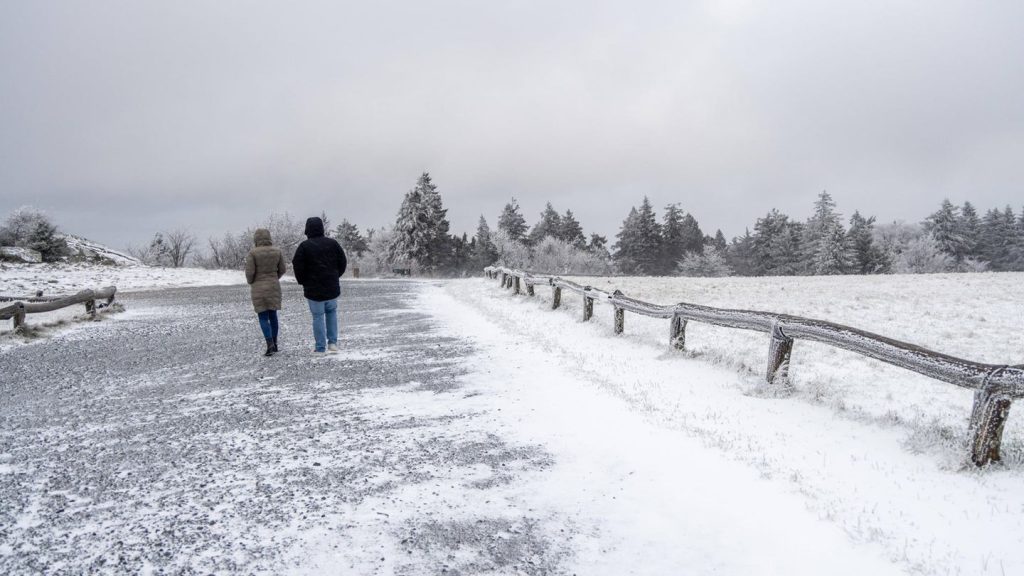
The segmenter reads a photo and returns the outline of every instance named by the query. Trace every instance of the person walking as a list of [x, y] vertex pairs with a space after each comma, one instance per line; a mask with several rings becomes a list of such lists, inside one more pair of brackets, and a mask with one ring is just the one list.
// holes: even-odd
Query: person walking
[[337, 324], [337, 299], [340, 295], [340, 278], [347, 268], [347, 257], [339, 243], [333, 239], [325, 236], [323, 221], [318, 217], [307, 218], [304, 233], [308, 238], [297, 247], [292, 263], [296, 281], [301, 285], [312, 316], [312, 326], [315, 343], [314, 353], [337, 352], [338, 329]]
[[263, 356], [271, 356], [278, 351], [278, 320], [277, 311], [281, 309], [282, 297], [280, 279], [286, 271], [285, 260], [280, 249], [272, 245], [270, 230], [260, 228], [254, 232], [254, 248], [247, 254], [245, 271], [247, 281], [251, 286], [251, 300], [259, 319], [259, 323], [266, 342], [266, 351]]

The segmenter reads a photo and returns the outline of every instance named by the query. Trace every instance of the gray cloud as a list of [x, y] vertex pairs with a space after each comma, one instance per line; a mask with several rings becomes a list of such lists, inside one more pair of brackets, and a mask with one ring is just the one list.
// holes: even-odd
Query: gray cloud
[[885, 220], [921, 218], [945, 196], [985, 207], [1024, 202], [1024, 100], [1024, 5], [1012, 2], [726, 2], [360, 2], [7, 2], [0, 9], [0, 183], [5, 205], [33, 204], [48, 210], [68, 229], [117, 245], [144, 241], [154, 230], [189, 226], [201, 236], [248, 226], [275, 210], [303, 216], [321, 211], [365, 226], [387, 224], [421, 171], [430, 170], [445, 198], [455, 230], [472, 231], [481, 212], [492, 222], [509, 197], [515, 194], [532, 222], [547, 201], [576, 212], [587, 230], [613, 235], [630, 207], [647, 194], [658, 207], [677, 201], [706, 227], [736, 234], [772, 207], [805, 217], [817, 192], [827, 188], [847, 215], [856, 208]]

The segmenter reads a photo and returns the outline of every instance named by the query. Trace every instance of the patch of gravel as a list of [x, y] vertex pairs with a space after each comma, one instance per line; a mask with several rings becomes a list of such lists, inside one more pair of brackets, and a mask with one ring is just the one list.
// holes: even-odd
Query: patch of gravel
[[[523, 472], [543, 470], [553, 462], [541, 447], [510, 445], [494, 434], [454, 434], [447, 429], [474, 416], [470, 411], [437, 417], [398, 417], [357, 401], [374, 390], [407, 387], [470, 398], [460, 388], [463, 361], [472, 351], [470, 344], [435, 333], [429, 317], [409, 307], [415, 282], [362, 282], [346, 284], [340, 308], [343, 354], [335, 358], [313, 357], [306, 305], [297, 286], [286, 286], [281, 338], [282, 354], [262, 358], [262, 338], [245, 287], [190, 288], [119, 295], [129, 313], [110, 321], [0, 354], [0, 553], [0, 573], [279, 573], [306, 530], [321, 528], [347, 506], [395, 492], [404, 485], [434, 481], [447, 469], [487, 468], [492, 475], [467, 483], [465, 490], [487, 490], [509, 484]], [[405, 574], [462, 574], [514, 570], [528, 574], [552, 573], [565, 552], [545, 541], [535, 519], [510, 520], [491, 518], [446, 522], [421, 517], [405, 528], [405, 545], [421, 553], [402, 566]], [[450, 562], [446, 551], [459, 549], [468, 559]]]

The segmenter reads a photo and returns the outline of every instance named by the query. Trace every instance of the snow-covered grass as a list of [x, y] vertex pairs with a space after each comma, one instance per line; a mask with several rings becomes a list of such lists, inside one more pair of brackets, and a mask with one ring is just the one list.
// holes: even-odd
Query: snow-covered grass
[[30, 296], [41, 290], [46, 295], [59, 295], [73, 293], [86, 289], [93, 289], [114, 285], [121, 291], [176, 287], [245, 284], [244, 272], [231, 270], [211, 270], [195, 268], [163, 268], [138, 265], [122, 266], [102, 265], [83, 263], [63, 264], [38, 264], [0, 263], [0, 294], [15, 297]]
[[[563, 309], [550, 312], [550, 291], [539, 287], [536, 298], [513, 296], [491, 280], [449, 282], [446, 293], [487, 318], [518, 344], [506, 354], [519, 361], [499, 377], [526, 380], [522, 387], [549, 387], [568, 372], [644, 418], [657, 429], [698, 441], [722, 457], [745, 465], [797, 497], [816, 515], [835, 524], [855, 541], [880, 545], [887, 557], [909, 571], [932, 574], [1008, 574], [1024, 572], [1024, 456], [1024, 418], [1012, 410], [1004, 435], [1005, 465], [978, 472], [965, 462], [965, 439], [972, 392], [829, 347], [796, 341], [791, 369], [796, 393], [778, 398], [766, 393], [762, 380], [768, 352], [768, 335], [690, 324], [687, 331], [688, 353], [676, 353], [668, 347], [668, 322], [626, 314], [625, 335], [612, 336], [610, 307], [597, 305], [592, 322], [582, 323], [579, 299], [563, 295]], [[731, 279], [633, 278], [575, 280], [657, 303], [685, 301], [731, 308], [750, 308], [828, 319], [931, 347], [946, 353], [993, 363], [1021, 363], [1024, 339], [1021, 330], [1024, 299], [1023, 274], [982, 274], [978, 275]], [[688, 490], [704, 471], [704, 463], [681, 446], [680, 453], [665, 456], [691, 461], [676, 479], [680, 490]], [[566, 419], [590, 416], [569, 396], [549, 400]], [[632, 435], [623, 445], [643, 450], [649, 438]], [[765, 525], [765, 531], [787, 533], [788, 525]], [[542, 363], [555, 364], [546, 378]], [[720, 502], [727, 514], [731, 503]]]
[[[1024, 364], [1024, 273], [964, 274], [754, 278], [570, 278], [577, 282], [610, 290], [617, 289], [632, 297], [659, 304], [686, 302], [725, 308], [753, 309], [827, 320], [856, 327], [970, 360], [996, 364]], [[972, 392], [822, 344], [797, 340], [792, 353], [790, 375], [798, 395], [810, 401], [826, 404], [844, 415], [909, 426], [915, 433], [906, 440], [907, 447], [916, 451], [939, 449], [955, 467], [960, 463], [965, 422], [973, 401]], [[687, 356], [733, 369], [754, 379], [762, 378], [767, 364], [768, 340], [765, 334], [689, 322], [687, 329]], [[667, 347], [669, 322], [626, 314], [626, 337]], [[1024, 468], [1024, 418], [1011, 418], [1007, 425], [1005, 455], [1011, 468]], [[611, 310], [594, 308], [598, 323], [610, 323]], [[571, 306], [579, 306], [571, 296], [565, 299]]]
[[[245, 284], [244, 272], [229, 270], [212, 270], [193, 268], [163, 268], [140, 265], [126, 265], [120, 266], [85, 263], [26, 264], [20, 263], [0, 263], [0, 295], [18, 298], [32, 296], [41, 291], [46, 296], [58, 296], [72, 294], [82, 290], [116, 286], [119, 293], [141, 290], [181, 287]], [[82, 306], [74, 306], [50, 312], [28, 315], [27, 322], [36, 336], [27, 338], [14, 334], [11, 321], [0, 321], [0, 351], [15, 345], [39, 340], [39, 336], [48, 336], [65, 330], [84, 318]], [[282, 281], [294, 283], [294, 277], [286, 276]]]

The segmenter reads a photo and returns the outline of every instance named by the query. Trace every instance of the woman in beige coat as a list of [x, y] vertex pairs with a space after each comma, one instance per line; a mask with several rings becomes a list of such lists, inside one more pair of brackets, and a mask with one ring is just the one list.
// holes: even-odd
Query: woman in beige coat
[[246, 257], [246, 278], [251, 287], [251, 297], [267, 346], [264, 356], [270, 356], [278, 351], [278, 322], [277, 311], [281, 309], [282, 296], [279, 278], [286, 272], [286, 265], [281, 250], [273, 246], [270, 232], [265, 229], [257, 229], [254, 234], [254, 247]]

